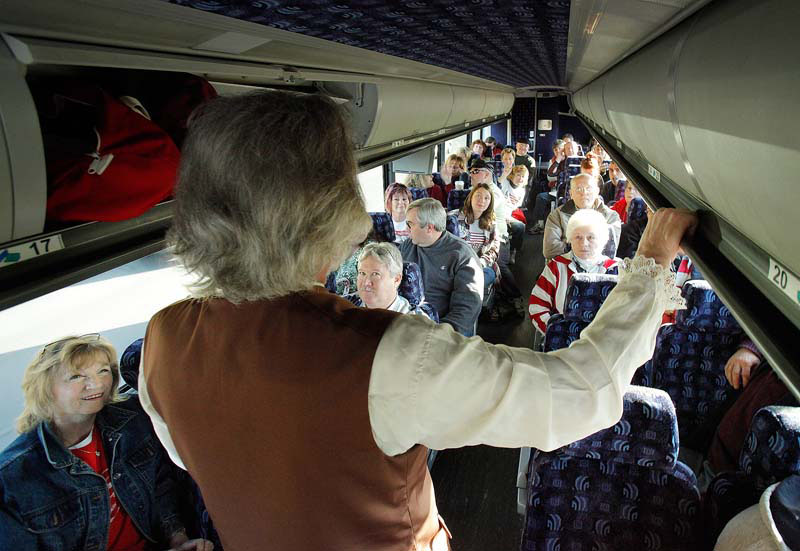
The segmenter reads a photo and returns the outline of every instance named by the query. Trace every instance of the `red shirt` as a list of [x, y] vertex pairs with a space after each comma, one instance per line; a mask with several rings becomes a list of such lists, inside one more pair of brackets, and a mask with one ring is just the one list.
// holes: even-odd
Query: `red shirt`
[[104, 448], [101, 444], [101, 437], [96, 425], [92, 432], [90, 442], [82, 447], [70, 448], [71, 452], [86, 463], [97, 473], [105, 479], [109, 495], [110, 511], [109, 515], [110, 521], [108, 535], [108, 551], [144, 551], [147, 541], [137, 530], [131, 518], [118, 502], [111, 481], [110, 473]]
[[613, 206], [611, 206], [611, 210], [615, 211], [619, 216], [622, 223], [627, 223], [627, 201], [623, 198], [615, 202]]

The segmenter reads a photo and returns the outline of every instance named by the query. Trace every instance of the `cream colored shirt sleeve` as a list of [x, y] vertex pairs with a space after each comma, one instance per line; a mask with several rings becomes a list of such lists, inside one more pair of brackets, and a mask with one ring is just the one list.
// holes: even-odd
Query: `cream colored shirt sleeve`
[[150, 418], [157, 436], [171, 459], [176, 465], [184, 470], [187, 470], [177, 451], [165, 422], [153, 406], [149, 396], [142, 363], [144, 356], [144, 347], [146, 343], [145, 341], [142, 346], [138, 380], [138, 391], [140, 403], [147, 414]]
[[446, 324], [437, 325], [418, 316], [403, 316], [394, 321], [383, 336], [375, 355], [369, 389], [369, 414], [376, 444], [388, 455], [398, 455], [418, 443], [436, 449], [482, 444], [504, 447], [533, 447], [550, 451], [617, 423], [621, 416], [623, 396], [635, 370], [652, 356], [657, 331], [665, 308], [675, 308], [674, 276], [654, 265], [651, 260], [638, 257], [632, 264], [642, 269], [622, 272], [619, 283], [610, 294], [593, 322], [569, 348], [549, 353], [486, 343], [478, 337], [465, 338]]

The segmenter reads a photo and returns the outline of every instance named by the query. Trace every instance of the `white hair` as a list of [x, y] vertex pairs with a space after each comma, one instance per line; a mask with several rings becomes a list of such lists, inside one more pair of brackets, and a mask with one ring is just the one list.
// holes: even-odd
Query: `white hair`
[[366, 244], [357, 258], [359, 266], [363, 260], [368, 257], [373, 257], [386, 266], [390, 276], [395, 277], [402, 274], [403, 264], [402, 258], [398, 248], [394, 244], [385, 242], [375, 242]]
[[590, 208], [577, 210], [569, 219], [566, 230], [567, 241], [571, 242], [573, 234], [578, 228], [589, 227], [599, 235], [605, 237], [608, 233], [608, 223], [602, 213]]

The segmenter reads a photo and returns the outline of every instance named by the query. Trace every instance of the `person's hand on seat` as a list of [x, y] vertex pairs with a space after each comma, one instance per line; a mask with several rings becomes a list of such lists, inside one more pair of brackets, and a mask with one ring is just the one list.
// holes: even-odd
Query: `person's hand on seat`
[[760, 358], [749, 349], [742, 347], [737, 350], [729, 359], [726, 364], [724, 372], [728, 381], [734, 389], [745, 388], [750, 381], [752, 370], [760, 364]]

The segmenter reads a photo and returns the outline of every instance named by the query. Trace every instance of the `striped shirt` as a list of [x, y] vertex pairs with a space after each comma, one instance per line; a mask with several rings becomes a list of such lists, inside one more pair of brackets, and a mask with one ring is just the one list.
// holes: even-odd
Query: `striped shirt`
[[[576, 263], [571, 252], [557, 256], [547, 263], [531, 293], [529, 304], [529, 316], [536, 329], [545, 334], [547, 322], [553, 313], [563, 313], [568, 282], [575, 272], [587, 272]], [[607, 273], [618, 266], [619, 259], [611, 259], [604, 256], [592, 272]]]

